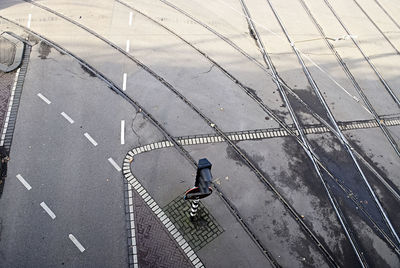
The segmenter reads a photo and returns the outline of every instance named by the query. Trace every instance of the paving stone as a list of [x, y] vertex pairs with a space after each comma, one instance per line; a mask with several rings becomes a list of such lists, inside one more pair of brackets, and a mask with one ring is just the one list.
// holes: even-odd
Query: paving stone
[[184, 237], [191, 247], [195, 252], [199, 250], [210, 242], [223, 232], [222, 227], [218, 224], [214, 218], [201, 202], [199, 202], [198, 214], [195, 221], [191, 223], [189, 215], [191, 207], [190, 202], [183, 199], [183, 195], [181, 195], [168, 204], [163, 210], [165, 212], [176, 227]]
[[139, 267], [169, 267], [193, 267], [190, 261], [179, 246], [175, 240], [168, 232], [166, 228], [139, 195], [133, 190], [133, 197], [135, 220], [137, 240], [138, 259]]

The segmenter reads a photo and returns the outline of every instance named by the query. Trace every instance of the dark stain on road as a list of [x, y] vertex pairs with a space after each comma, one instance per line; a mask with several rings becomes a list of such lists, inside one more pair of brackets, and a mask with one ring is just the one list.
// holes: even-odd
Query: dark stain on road
[[[271, 110], [273, 113], [274, 114], [281, 120], [285, 122], [287, 120], [284, 120], [288, 117], [289, 113], [289, 112], [286, 111], [286, 108], [285, 110], [281, 110], [271, 109]], [[267, 118], [267, 117], [265, 119], [269, 121], [269, 116], [268, 119]]]
[[251, 88], [246, 86], [246, 89], [250, 92], [251, 92], [252, 95], [257, 101], [262, 102], [261, 98], [257, 95], [257, 91]]
[[28, 41], [29, 43], [33, 43], [33, 45], [35, 45], [39, 43], [40, 41], [40, 39], [34, 35], [30, 34], [28, 36]]
[[[83, 70], [92, 77], [96, 77], [96, 74], [84, 65], [82, 63], [81, 66], [82, 70]], [[113, 88], [112, 90], [114, 90]]]
[[[325, 109], [321, 103], [320, 102], [318, 98], [309, 86], [308, 85], [307, 89], [293, 89], [293, 92], [297, 94], [300, 99], [310, 107], [312, 107], [312, 110], [321, 117], [328, 122], [330, 122]], [[301, 118], [301, 114], [307, 114], [311, 117], [313, 117], [310, 113], [310, 111], [296, 98], [292, 95], [288, 93], [288, 98], [292, 106], [292, 107], [297, 114], [300, 115], [300, 120]]]
[[226, 149], [226, 151], [228, 159], [233, 159], [238, 166], [243, 166], [243, 164], [246, 164], [242, 158], [231, 146], [227, 146]]
[[[342, 191], [334, 181], [329, 178], [326, 180], [333, 192], [335, 197], [338, 201], [343, 213], [348, 215], [349, 213], [355, 214], [363, 221], [361, 224], [369, 226], [376, 234], [382, 238], [381, 235], [363, 211], [373, 220], [376, 225], [390, 237], [391, 233], [377, 205], [368, 189], [366, 184], [362, 178], [361, 174], [357, 169], [349, 154], [334, 136], [330, 133], [326, 133], [318, 136], [325, 136], [325, 139], [318, 138], [310, 141], [311, 144], [321, 161], [328, 169], [344, 186], [355, 199], [356, 203], [348, 197], [346, 193]], [[388, 200], [392, 197], [384, 187], [376, 183], [375, 175], [366, 168], [363, 164], [359, 162], [360, 166], [372, 188], [377, 192], [377, 189], [382, 192], [381, 196], [385, 196], [382, 207], [386, 207], [385, 211], [392, 211], [391, 216], [395, 217], [393, 211], [397, 208], [399, 204], [393, 200]], [[354, 230], [354, 222], [349, 224], [353, 230], [360, 235], [361, 230]], [[399, 228], [399, 224], [395, 223], [393, 218], [392, 223]]]
[[[366, 176], [366, 177], [374, 190], [376, 194], [384, 209], [388, 215], [390, 219], [392, 224], [396, 230], [400, 230], [400, 213], [397, 213], [398, 209], [400, 206], [400, 201], [391, 194], [389, 190], [383, 185], [375, 174], [367, 168], [365, 164], [360, 161], [360, 165]], [[363, 157], [385, 180], [399, 195], [399, 191], [394, 183], [390, 179], [389, 173], [385, 169], [384, 167], [373, 161], [364, 152], [359, 144], [359, 141], [353, 140], [349, 140], [350, 143], [355, 150], [360, 153]]]
[[[324, 216], [323, 220], [329, 230], [330, 235], [337, 238], [341, 237], [343, 233], [342, 227], [340, 226], [339, 222], [332, 222], [331, 217], [334, 213], [331, 203], [330, 203], [326, 192], [320, 179], [317, 174], [311, 161], [306, 154], [301, 146], [291, 138], [287, 136], [283, 148], [285, 152], [289, 157], [288, 170], [280, 172], [279, 180], [292, 189], [304, 189], [306, 195], [316, 196], [318, 201], [314, 204], [313, 202], [314, 209], [320, 211]], [[357, 260], [354, 255], [351, 247], [345, 238], [337, 239], [337, 242], [332, 250], [331, 254], [342, 264], [357, 264]], [[354, 205], [344, 196], [344, 193], [337, 189], [336, 194], [340, 195], [345, 201], [347, 206], [353, 206], [349, 209], [354, 209]], [[332, 188], [334, 188], [332, 180], [328, 177], [326, 173], [322, 171], [322, 175], [325, 181], [329, 181]], [[303, 220], [314, 230], [312, 219], [305, 217]], [[311, 264], [313, 260], [308, 260], [306, 256], [305, 263]], [[324, 241], [324, 238], [316, 234], [320, 241]], [[325, 151], [324, 154], [332, 154]]]
[[[305, 153], [303, 149], [300, 144], [295, 141], [290, 137], [284, 138], [285, 142], [283, 146], [285, 153], [289, 156], [288, 159], [290, 159], [288, 165], [289, 167], [287, 171], [281, 170], [280, 177], [290, 188], [299, 189], [303, 183], [308, 186], [307, 189], [311, 195], [317, 196], [321, 196], [324, 191], [323, 185], [318, 178], [311, 161]], [[324, 208], [330, 204], [326, 201], [322, 201], [326, 198], [321, 198], [319, 206]]]
[[39, 49], [38, 51], [40, 55], [39, 54], [39, 58], [43, 59], [47, 59], [48, 56], [51, 52], [51, 46], [46, 43], [47, 42], [41, 41], [40, 44]]
[[[387, 263], [387, 261], [383, 259], [381, 254], [378, 253], [379, 248], [375, 248], [380, 244], [375, 244], [371, 237], [368, 233], [373, 232], [374, 228], [364, 228], [365, 224], [362, 217], [356, 211], [352, 210], [347, 210], [345, 214], [347, 219], [357, 223], [357, 229], [363, 229], [358, 232], [354, 233], [358, 243], [364, 253], [363, 255], [370, 267], [394, 267]], [[356, 267], [360, 265], [349, 265], [349, 267]]]

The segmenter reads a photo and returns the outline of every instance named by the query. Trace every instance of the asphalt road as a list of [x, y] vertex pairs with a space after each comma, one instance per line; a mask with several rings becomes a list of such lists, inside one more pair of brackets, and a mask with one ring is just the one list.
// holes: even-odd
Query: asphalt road
[[[120, 144], [120, 120], [130, 121], [135, 111], [99, 81], [89, 76], [77, 63], [53, 50], [49, 54], [46, 59], [41, 59], [37, 47], [32, 52], [25, 84], [15, 132], [14, 141], [10, 155], [12, 159], [9, 164], [8, 177], [1, 203], [2, 234], [1, 239], [2, 267], [52, 267], [64, 265], [70, 267], [101, 267], [122, 266], [127, 263], [124, 206], [123, 183], [120, 173], [106, 160], [111, 156], [118, 164], [122, 161], [121, 156], [129, 147]], [[69, 234], [73, 234], [86, 249], [82, 254], [69, 238]], [[39, 204], [44, 201], [57, 217], [53, 220]], [[17, 178], [18, 173], [33, 187], [28, 191]], [[88, 132], [99, 145], [94, 146], [83, 134]], [[36, 95], [40, 93], [52, 102], [48, 104]], [[73, 121], [73, 125], [60, 114], [65, 112]], [[126, 136], [126, 142], [131, 142], [132, 136]], [[55, 84], [54, 75], [59, 78]], [[98, 109], [99, 105], [106, 109]]]
[[[354, 1], [331, 1], [337, 19], [324, 1], [238, 1], [190, 2], [179, 0], [168, 2], [162, 0], [130, 1], [40, 1], [41, 5], [51, 9], [54, 13], [27, 2], [14, 0], [0, 2], [0, 15], [29, 28], [81, 58], [100, 72], [146, 109], [171, 137], [216, 133], [216, 129], [225, 132], [278, 128], [296, 122], [287, 109], [292, 105], [295, 117], [303, 126], [321, 124], [320, 117], [331, 125], [327, 107], [336, 121], [373, 120], [374, 116], [362, 101], [354, 83], [358, 84], [379, 116], [399, 116], [399, 105], [395, 102], [400, 84], [398, 68], [399, 30], [390, 18], [371, 0], [358, 1], [378, 25], [373, 25]], [[0, 27], [29, 38], [33, 47], [16, 126], [7, 179], [0, 202], [1, 235], [0, 260], [8, 267], [51, 267], [58, 266], [81, 267], [122, 267], [128, 263], [123, 180], [121, 172], [108, 160], [110, 156], [120, 168], [129, 149], [167, 139], [164, 134], [130, 104], [69, 55], [64, 55], [22, 28], [1, 20]], [[355, 253], [355, 247], [371, 267], [395, 267], [399, 265], [399, 244], [370, 193], [348, 151], [339, 138], [331, 133], [307, 134], [305, 139], [332, 176], [323, 171], [322, 178], [328, 185], [357, 244], [353, 246], [329, 200], [310, 158], [294, 137], [276, 137], [254, 141], [184, 146], [194, 160], [207, 156], [213, 164], [214, 182], [239, 215], [233, 215], [224, 201], [216, 196], [204, 202], [226, 232], [197, 252], [204, 265], [211, 267], [264, 267], [270, 264], [257, 247], [261, 245], [276, 262], [285, 267], [326, 267], [332, 264], [327, 254], [340, 266], [353, 267], [360, 264]], [[400, 216], [395, 212], [400, 202], [381, 181], [381, 176], [397, 193], [400, 186], [400, 161], [381, 129], [376, 127], [342, 131], [353, 151], [358, 152], [378, 174], [359, 158], [360, 166], [396, 231], [400, 231]], [[162, 208], [192, 186], [194, 169], [176, 148], [139, 155], [130, 169]], [[268, 56], [282, 81], [309, 106], [312, 112], [291, 95], [287, 104], [275, 83], [242, 10], [245, 3]], [[330, 42], [354, 77], [352, 82], [325, 41]], [[398, 22], [398, 4], [381, 0], [382, 4]], [[395, 143], [400, 144], [398, 125], [387, 128]], [[312, 78], [308, 78], [292, 46], [299, 51]], [[327, 104], [320, 104], [312, 84], [314, 80]], [[328, 38], [324, 40], [313, 22], [314, 17]], [[84, 251], [69, 238], [70, 233], [83, 245]], [[19, 173], [32, 188], [28, 190], [20, 181]], [[46, 211], [42, 202], [57, 216], [53, 219]], [[265, 106], [280, 119], [280, 123], [267, 113]], [[393, 45], [389, 44], [377, 27], [382, 28]], [[133, 10], [129, 6], [148, 14], [154, 21]], [[253, 164], [250, 168], [238, 151]], [[381, 82], [377, 74], [381, 74], [387, 84]], [[65, 20], [57, 11], [76, 23]], [[291, 213], [283, 198], [296, 213]], [[135, 60], [145, 64], [147, 72]], [[394, 88], [393, 97], [387, 87]], [[121, 120], [125, 124], [121, 135]], [[343, 29], [338, 17], [347, 28]], [[239, 224], [242, 219], [247, 227]]]

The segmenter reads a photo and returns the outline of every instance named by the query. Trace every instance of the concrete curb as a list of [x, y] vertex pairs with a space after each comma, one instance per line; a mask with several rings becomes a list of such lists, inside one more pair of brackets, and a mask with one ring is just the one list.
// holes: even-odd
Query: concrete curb
[[[142, 146], [136, 147], [130, 150], [126, 155], [123, 161], [123, 168], [122, 172], [124, 177], [128, 182], [129, 190], [134, 190], [144, 199], [145, 203], [149, 206], [159, 219], [187, 256], [192, 263], [197, 268], [204, 267], [203, 264], [177, 229], [164, 212], [132, 173], [131, 168], [131, 164], [135, 156], [142, 153], [175, 146], [172, 142], [165, 140], [164, 141], [156, 142]], [[274, 129], [243, 131], [228, 133], [228, 138], [234, 141], [258, 140], [289, 136], [287, 132], [283, 129]], [[225, 140], [217, 134], [207, 134], [203, 135], [182, 137], [177, 137], [177, 142], [184, 146], [191, 145], [221, 143]], [[373, 120], [366, 120], [362, 121], [345, 122], [340, 125], [341, 130], [365, 129], [378, 127], [378, 124]], [[325, 127], [317, 125], [318, 126], [308, 126], [304, 128], [305, 134], [316, 134], [328, 132], [330, 131]], [[135, 238], [135, 228], [133, 214], [133, 208], [132, 201], [129, 201], [130, 211], [132, 215], [130, 219], [130, 226], [131, 236]], [[382, 123], [388, 126], [400, 125], [400, 118], [398, 117], [384, 119]], [[133, 267], [138, 267], [137, 254], [136, 250], [133, 253], [135, 262]], [[136, 248], [136, 240], [134, 240], [130, 246]]]
[[29, 45], [24, 50], [21, 60], [22, 64], [20, 68], [17, 72], [15, 81], [12, 90], [8, 106], [8, 110], [6, 115], [5, 122], [3, 127], [3, 131], [1, 134], [0, 142], [0, 146], [4, 146], [9, 153], [10, 150], [15, 126], [16, 122], [19, 105], [21, 96], [22, 95], [23, 85], [28, 66], [31, 49]]
[[[128, 181], [129, 189], [135, 190], [155, 214], [165, 227], [169, 233], [175, 240], [181, 248], [195, 268], [205, 267], [195, 253], [183, 237], [171, 221], [155, 201], [148, 193], [145, 189], [136, 178], [135, 178], [130, 169], [130, 165], [133, 160], [134, 155], [139, 154], [138, 152], [129, 151], [124, 160], [123, 167], [123, 174], [126, 180]], [[130, 218], [131, 226], [132, 237], [134, 237], [135, 228], [134, 225], [134, 219]], [[172, 143], [167, 142], [167, 145], [159, 148], [169, 147], [173, 146]], [[137, 254], [135, 251], [133, 254], [134, 259], [137, 260]], [[129, 246], [136, 247], [136, 243]], [[138, 263], [136, 262], [134, 267], [138, 267]], [[139, 152], [149, 151], [145, 149], [144, 150]], [[131, 209], [133, 214], [133, 206]]]

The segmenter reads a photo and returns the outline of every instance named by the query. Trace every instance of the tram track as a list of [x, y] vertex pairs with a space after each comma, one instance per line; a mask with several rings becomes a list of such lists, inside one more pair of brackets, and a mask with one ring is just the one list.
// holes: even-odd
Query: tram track
[[350, 38], [355, 46], [372, 69], [386, 90], [395, 102], [400, 109], [400, 101], [399, 99], [393, 91], [389, 84], [386, 81], [369, 58], [364, 52], [357, 42], [352, 36], [350, 32], [332, 6], [328, 0], [324, 0], [324, 2], [329, 9], [333, 15], [337, 20]]
[[[228, 77], [232, 80], [240, 87], [256, 102], [263, 108], [266, 106], [262, 103], [260, 105], [260, 100], [245, 86], [237, 79], [211, 58], [207, 54], [200, 50], [195, 46], [177, 34], [167, 27], [160, 23], [156, 21], [147, 15], [122, 1], [116, 0], [118, 2], [130, 9], [147, 18], [158, 25], [166, 30], [194, 49], [206, 58], [213, 64], [217, 67]], [[324, 168], [327, 172], [332, 180], [338, 184], [345, 194], [351, 198], [355, 206], [355, 207], [359, 207], [364, 214], [370, 221], [372, 225], [385, 239], [397, 253], [400, 249], [390, 239], [386, 234], [384, 230], [379, 227], [368, 213], [360, 206], [360, 202], [354, 196], [351, 190], [346, 187], [342, 181], [336, 178], [328, 171]], [[287, 85], [283, 83], [281, 79], [278, 77], [279, 82], [287, 89], [289, 93], [295, 97], [304, 106], [309, 110], [312, 115], [321, 122], [332, 132], [338, 137], [339, 137], [335, 129], [332, 128], [331, 125], [324, 120], [310, 108], [307, 104], [303, 102], [297, 94]], [[379, 179], [400, 202], [400, 194], [388, 183], [386, 181], [356, 150], [355, 153], [359, 159], [361, 159], [364, 163]], [[379, 120], [379, 124], [382, 124], [381, 120]], [[322, 162], [318, 164], [322, 166]], [[355, 149], [351, 146], [352, 150]]]
[[[144, 117], [148, 119], [178, 150], [189, 162], [197, 170], [197, 162], [188, 152], [161, 124], [136, 101], [123, 92], [123, 90], [110, 80], [102, 73], [89, 64], [84, 60], [61, 46], [28, 28], [16, 22], [10, 20], [0, 15], [0, 18], [23, 29], [27, 32], [35, 36], [54, 48], [61, 53], [68, 55], [76, 60], [89, 71], [109, 86], [109, 88], [119, 95], [134, 107], [135, 107], [136, 111], [142, 113]], [[223, 193], [219, 186], [213, 183], [213, 187], [217, 190], [218, 194], [231, 213], [236, 219], [264, 255], [274, 267], [281, 267], [278, 263], [261, 243], [248, 224], [239, 213], [236, 208]], [[31, 4], [37, 4], [36, 2]]]
[[[149, 113], [136, 101], [123, 92], [115, 83], [110, 80], [102, 73], [89, 64], [84, 60], [61, 46], [28, 28], [16, 22], [10, 20], [0, 15], [0, 18], [23, 29], [27, 32], [35, 36], [49, 45], [53, 47], [58, 51], [62, 53], [70, 56], [76, 60], [89, 71], [109, 86], [109, 88], [131, 104], [139, 112], [155, 126], [159, 129], [162, 134], [166, 137], [191, 164], [195, 168], [197, 168], [197, 163], [195, 159], [191, 157], [187, 150], [183, 148], [169, 132]], [[240, 214], [233, 203], [226, 197], [218, 185], [214, 183], [212, 184], [217, 191], [222, 200], [232, 214], [261, 251], [264, 255], [274, 267], [280, 267], [279, 263], [274, 258], [259, 240], [248, 224]], [[118, 50], [120, 49], [114, 44], [104, 39], [89, 29], [82, 25], [81, 26], [87, 29], [92, 34], [106, 42], [114, 48]], [[59, 13], [41, 5], [46, 10], [71, 22], [72, 21], [71, 20]], [[150, 70], [146, 66], [139, 62], [137, 64], [147, 71]], [[286, 201], [278, 192], [275, 193], [279, 194], [278, 199], [282, 201]], [[168, 83], [157, 75], [159, 81], [163, 83]], [[29, 1], [24, 1], [38, 6], [40, 4]], [[300, 214], [296, 213], [298, 220], [301, 219]], [[79, 27], [80, 24], [76, 22], [72, 22], [74, 24]], [[293, 210], [288, 212], [294, 212], [294, 208]], [[286, 202], [289, 207], [291, 206]], [[306, 226], [304, 222], [302, 223]]]
[[[293, 134], [295, 133], [291, 131], [291, 132], [294, 136], [295, 137], [297, 135]], [[162, 81], [166, 81], [164, 80], [160, 79], [162, 80], [158, 79], [162, 82]], [[31, 1], [26, 1], [29, 2]], [[223, 136], [222, 134], [221, 136]], [[114, 48], [115, 48], [115, 47], [114, 46]], [[124, 54], [125, 54], [125, 53], [124, 52]], [[146, 71], [147, 71], [147, 70], [146, 69]], [[212, 123], [211, 122], [211, 124], [212, 124]]]
[[369, 111], [373, 116], [387, 139], [398, 156], [400, 157], [400, 151], [398, 145], [390, 133], [386, 126], [382, 123], [380, 118], [378, 114], [369, 100], [365, 94], [363, 90], [341, 57], [332, 44], [328, 39], [325, 33], [322, 28], [313, 15], [304, 0], [299, 0], [302, 6], [323, 38], [327, 46], [331, 51], [333, 55], [335, 55], [337, 61], [342, 68], [348, 78], [351, 82], [353, 86], [361, 97], [364, 103]]
[[[169, 83], [159, 76], [148, 67], [120, 48], [118, 46], [102, 37], [85, 26], [80, 24], [73, 20], [49, 8], [43, 6], [44, 9], [60, 17], [81, 28], [100, 39], [119, 51], [132, 60], [173, 92], [195, 111], [197, 112], [199, 116], [205, 120], [209, 126], [210, 126], [234, 149], [246, 164], [255, 174], [265, 186], [271, 190], [277, 197], [277, 198], [303, 230], [311, 239], [315, 245], [321, 252], [321, 253], [336, 265], [333, 266], [338, 267], [333, 258], [322, 242], [303, 220], [300, 214], [287, 201], [280, 193], [270, 181], [241, 150], [222, 130], [207, 117], [196, 107]], [[162, 133], [170, 138], [172, 143], [179, 148], [182, 149], [183, 155], [192, 159], [192, 164], [194, 160], [188, 154], [176, 141], [172, 136], [168, 136], [166, 131], [151, 115], [146, 112], [146, 117], [152, 118], [151, 121], [156, 123], [163, 130]], [[111, 81], [106, 80], [104, 76], [100, 73], [103, 81], [105, 81], [115, 90], [120, 94], [132, 101], [128, 96], [124, 93]], [[285, 128], [295, 137], [297, 136], [292, 132], [289, 127], [285, 123]], [[94, 68], [85, 63], [84, 65], [90, 70], [94, 70]], [[27, 0], [23, 1], [39, 6], [39, 4]], [[20, 24], [19, 24], [17, 25], [28, 31], [33, 32]], [[72, 54], [77, 59], [83, 62], [83, 60]], [[270, 260], [271, 263], [277, 263], [276, 261]], [[276, 117], [272, 112], [271, 117]], [[7, 19], [6, 20], [15, 24], [17, 24]], [[39, 34], [35, 33], [37, 35], [42, 38]], [[142, 109], [144, 111], [142, 107], [138, 109]]]
[[[204, 52], [194, 45], [170, 29], [164, 25], [158, 22], [146, 14], [122, 1], [117, 0], [115, 1], [134, 11], [148, 19], [163, 28], [170, 33], [194, 49], [208, 60], [214, 65], [218, 68], [230, 79], [234, 82], [254, 101], [263, 109], [268, 109], [265, 104], [261, 101], [259, 97], [240, 81]], [[278, 75], [278, 80], [281, 85], [304, 106], [310, 111], [313, 116], [325, 125], [329, 129], [338, 137], [340, 137], [334, 128], [333, 128], [324, 120], [317, 114], [306, 104], [302, 100]], [[350, 148], [353, 150], [356, 155], [367, 167], [370, 171], [376, 175], [379, 179], [400, 202], [400, 195], [396, 192], [391, 185], [387, 183], [387, 179], [383, 178], [368, 162], [363, 156], [355, 150], [351, 144], [349, 144]], [[386, 125], [381, 122], [385, 121], [377, 114], [377, 122], [379, 126], [387, 129]], [[274, 82], [275, 79], [270, 72], [266, 72], [271, 76]], [[293, 133], [293, 137], [297, 139], [297, 133]], [[297, 142], [301, 142], [299, 138]], [[343, 66], [347, 68], [345, 64]], [[281, 122], [278, 122], [281, 126]]]
[[[365, 158], [352, 147], [351, 148], [358, 159], [360, 159], [363, 163], [378, 179], [393, 196], [393, 197], [397, 199], [397, 201], [400, 201], [400, 192], [391, 185], [392, 182], [388, 182], [388, 179], [384, 178], [380, 173], [373, 168]], [[290, 94], [300, 102], [305, 108], [311, 114], [319, 121], [321, 122], [324, 127], [325, 127], [338, 138], [340, 138], [340, 137], [336, 130], [324, 119], [319, 115], [316, 113], [291, 89], [288, 89], [288, 93]], [[339, 127], [343, 130], [345, 130], [345, 128], [341, 127], [339, 123]], [[379, 126], [376, 122], [377, 121], [373, 122]], [[351, 144], [348, 145], [351, 146]]]
[[[394, 190], [388, 182], [387, 184], [387, 179], [384, 179], [380, 173], [359, 153], [348, 143], [349, 148], [354, 151], [359, 160], [363, 162], [366, 166], [373, 174], [377, 176], [384, 186], [388, 188], [391, 193], [394, 194], [397, 199], [399, 199], [399, 196], [396, 190]], [[211, 27], [200, 21], [181, 9], [165, 0], [158, 0], [174, 9], [178, 12], [198, 23], [212, 33], [219, 37], [226, 42], [230, 41], [228, 44], [234, 43], [219, 33]], [[265, 106], [253, 92], [250, 92], [248, 88], [242, 84], [239, 80], [234, 77], [220, 66], [219, 64], [215, 64], [218, 67], [230, 78], [250, 96], [254, 101], [260, 105], [260, 107]], [[298, 99], [300, 99], [296, 93], [278, 76], [280, 82], [290, 93]], [[334, 129], [327, 125], [327, 126], [338, 138], [340, 135]], [[265, 69], [266, 73], [271, 76], [274, 81], [273, 75]], [[203, 52], [201, 52], [198, 48], [194, 48], [202, 54], [207, 55]], [[215, 63], [210, 57], [206, 56], [206, 58], [211, 60], [214, 64]], [[294, 136], [297, 140], [297, 141], [301, 143], [301, 141], [299, 138]], [[120, 0], [116, 0], [117, 2], [124, 3]], [[379, 116], [378, 115], [379, 121], [383, 120]], [[153, 21], [158, 24], [162, 25], [154, 20]], [[189, 43], [189, 42], [185, 40], [185, 43]], [[352, 99], [356, 99], [353, 95]], [[281, 125], [281, 122], [276, 121]], [[125, 3], [126, 6], [131, 7]], [[369, 109], [364, 107], [367, 111]], [[175, 32], [174, 35], [178, 35]], [[182, 37], [179, 38], [183, 39]], [[190, 46], [194, 47], [193, 45]]]
[[[370, 184], [356, 158], [349, 146], [346, 137], [342, 133], [330, 109], [322, 95], [315, 81], [304, 62], [301, 56], [295, 47], [292, 44], [291, 46], [299, 61], [312, 89], [317, 96], [324, 108], [327, 113], [329, 119], [333, 125], [340, 137], [339, 139], [346, 150], [349, 154], [364, 183], [367, 187], [369, 193], [376, 204], [380, 213], [384, 220], [392, 235], [395, 239], [398, 245], [400, 242], [399, 238], [391, 222]], [[294, 44], [277, 12], [273, 6], [270, 0], [266, 0], [279, 24], [289, 43]], [[328, 0], [323, 0], [326, 2]]]
[[[116, 47], [120, 52], [125, 54], [126, 56], [131, 57], [131, 55], [130, 55], [115, 45]], [[249, 96], [253, 97], [255, 96], [251, 94], [248, 89], [245, 86], [241, 89], [244, 89]], [[273, 118], [278, 119], [273, 115], [269, 113], [273, 113], [271, 111], [267, 111], [268, 114], [272, 115]], [[269, 110], [268, 109], [265, 105], [262, 104], [261, 106], [265, 109]], [[297, 138], [296, 134], [292, 132], [291, 131], [292, 136]], [[326, 169], [320, 161], [319, 164], [319, 165], [323, 167], [326, 171]], [[260, 104], [259, 102], [260, 101], [255, 98], [252, 98], [256, 101]], [[236, 82], [237, 83], [241, 83], [238, 80], [234, 78]], [[280, 123], [282, 126], [282, 123], [285, 124], [285, 123], [281, 122], [277, 122]], [[227, 73], [225, 70], [224, 73]], [[159, 79], [160, 81], [163, 79]], [[107, 42], [107, 40], [104, 41]], [[30, 1], [25, 1], [28, 2]], [[63, 18], [66, 19], [68, 18]], [[290, 134], [290, 131], [289, 132]]]
[[397, 55], [400, 55], [400, 53], [399, 51], [386, 35], [374, 21], [368, 14], [363, 7], [359, 4], [357, 0], [353, 0], [353, 1], [358, 7], [362, 12], [374, 26], [395, 51]]
[[262, 41], [255, 26], [252, 21], [250, 13], [244, 1], [245, 0], [240, 0], [246, 18], [249, 25], [253, 32], [258, 45], [260, 46], [260, 50], [263, 54], [263, 57], [269, 67], [270, 70], [272, 70], [278, 89], [283, 97], [286, 106], [289, 112], [298, 132], [300, 135], [303, 142], [306, 146], [306, 152], [313, 165], [316, 172], [324, 188], [329, 200], [342, 227], [344, 232], [356, 255], [362, 267], [367, 267], [366, 262], [360, 249], [343, 215], [343, 213], [338, 205], [336, 200], [331, 190], [328, 185], [325, 181], [322, 173], [319, 167], [316, 163], [315, 159], [313, 155], [315, 154], [310, 145], [308, 140], [305, 136], [303, 129], [297, 117], [287, 96], [287, 94], [278, 81], [278, 76], [277, 71], [265, 49]]
[[[254, 63], [263, 70], [267, 72], [267, 68], [264, 66], [258, 61], [233, 42], [230, 39], [214, 30], [209, 26], [191, 15], [185, 11], [181, 9], [175, 5], [165, 0], [158, 0], [175, 10], [189, 18], [208, 30], [208, 31], [212, 32], [222, 40], [228, 44], [233, 48], [239, 52], [248, 59]], [[121, 3], [121, 1], [116, 0], [116, 1]]]
[[[369, 100], [363, 91], [361, 87], [347, 66], [344, 61], [334, 47], [328, 39], [325, 33], [322, 28], [313, 15], [304, 0], [299, 0], [301, 4], [310, 18], [324, 40], [326, 44], [336, 58], [339, 64], [342, 68], [350, 81], [361, 97], [366, 106], [370, 112], [373, 116], [376, 122], [391, 145], [396, 154], [400, 157], [400, 152], [397, 144], [387, 128]], [[383, 177], [379, 175], [378, 177], [380, 181], [384, 184], [395, 197], [400, 201], [400, 197], [398, 192], [392, 187], [387, 182]], [[368, 163], [357, 151], [353, 150], [356, 154], [359, 159], [361, 159], [364, 164]], [[321, 118], [318, 118], [319, 122], [325, 121]], [[372, 171], [375, 175], [379, 173]], [[330, 124], [324, 123], [327, 127]]]
[[378, 0], [374, 0], [374, 1], [380, 8], [388, 17], [397, 27], [400, 31], [400, 26], [396, 21], [388, 12], [381, 4]]

